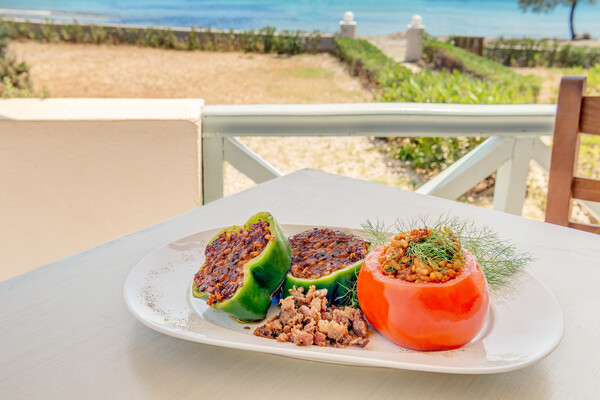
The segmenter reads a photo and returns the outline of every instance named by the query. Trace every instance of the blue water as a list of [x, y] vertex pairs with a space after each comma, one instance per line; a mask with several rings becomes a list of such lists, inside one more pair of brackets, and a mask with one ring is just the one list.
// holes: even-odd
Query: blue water
[[[349, 10], [354, 11], [358, 35], [373, 35], [404, 31], [412, 15], [421, 14], [428, 33], [435, 35], [456, 34], [495, 37], [569, 38], [568, 14], [570, 9], [561, 5], [548, 14], [521, 13], [517, 0], [344, 0], [123, 0], [0, 0], [0, 14], [4, 13], [8, 17], [35, 19], [70, 20], [76, 19], [80, 22], [104, 22], [143, 25], [183, 27], [196, 26], [226, 29], [254, 29], [266, 26], [274, 26], [280, 29], [311, 31], [316, 30], [333, 33], [339, 30], [339, 22], [344, 12]], [[575, 17], [575, 28], [577, 33], [590, 32], [594, 38], [600, 38], [600, 4], [591, 5], [586, 2], [577, 6]]]

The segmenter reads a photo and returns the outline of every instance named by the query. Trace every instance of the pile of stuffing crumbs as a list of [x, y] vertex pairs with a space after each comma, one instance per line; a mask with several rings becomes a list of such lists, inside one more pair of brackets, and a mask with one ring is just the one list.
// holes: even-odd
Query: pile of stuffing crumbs
[[279, 314], [268, 319], [265, 324], [253, 330], [256, 336], [275, 339], [280, 342], [291, 342], [301, 346], [313, 345], [320, 346], [329, 346], [343, 348], [349, 345], [363, 347], [368, 344], [368, 326], [365, 318], [361, 310], [348, 306], [339, 308], [335, 306], [327, 307], [327, 289], [316, 290], [315, 286], [311, 286], [305, 296], [303, 287], [290, 289], [290, 295], [280, 301], [281, 309]]

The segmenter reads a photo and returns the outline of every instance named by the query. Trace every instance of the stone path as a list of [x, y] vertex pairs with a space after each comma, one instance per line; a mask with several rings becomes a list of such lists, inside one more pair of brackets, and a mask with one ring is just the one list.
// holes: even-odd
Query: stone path
[[421, 68], [415, 63], [410, 63], [403, 61], [405, 60], [407, 41], [405, 32], [396, 32], [388, 35], [372, 36], [359, 36], [359, 38], [366, 40], [383, 51], [387, 56], [400, 63], [414, 72], [418, 72]]

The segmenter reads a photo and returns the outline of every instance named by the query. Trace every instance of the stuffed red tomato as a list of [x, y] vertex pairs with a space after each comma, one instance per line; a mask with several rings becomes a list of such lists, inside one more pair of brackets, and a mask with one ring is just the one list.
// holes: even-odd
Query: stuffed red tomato
[[[488, 311], [489, 299], [486, 278], [476, 259], [469, 253], [461, 249], [457, 239], [446, 231], [432, 233], [430, 229], [422, 229], [403, 233], [395, 237], [390, 244], [381, 246], [368, 255], [358, 277], [357, 292], [360, 306], [371, 325], [391, 341], [401, 346], [416, 350], [446, 350], [461, 347], [473, 339], [482, 328]], [[445, 235], [449, 240], [442, 244], [439, 237]]]

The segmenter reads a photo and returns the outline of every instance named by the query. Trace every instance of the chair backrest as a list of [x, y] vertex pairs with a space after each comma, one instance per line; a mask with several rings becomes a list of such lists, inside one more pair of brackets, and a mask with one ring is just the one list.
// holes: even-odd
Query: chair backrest
[[586, 78], [582, 76], [566, 76], [561, 79], [558, 99], [552, 151], [546, 213], [546, 222], [557, 224], [600, 234], [600, 225], [581, 224], [570, 221], [572, 199], [595, 201], [600, 201], [600, 181], [576, 176], [578, 161], [578, 152], [581, 133], [600, 135], [600, 97], [585, 96], [586, 86]]

